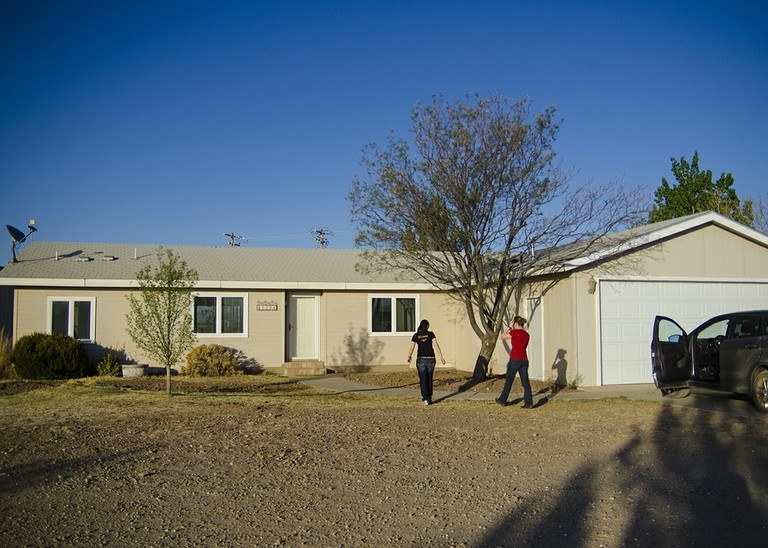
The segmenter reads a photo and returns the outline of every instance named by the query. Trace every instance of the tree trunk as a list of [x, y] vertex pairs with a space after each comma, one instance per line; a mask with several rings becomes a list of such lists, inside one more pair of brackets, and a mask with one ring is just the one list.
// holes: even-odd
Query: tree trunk
[[171, 367], [168, 365], [166, 365], [166, 392], [170, 397], [171, 393]]
[[488, 366], [497, 342], [496, 337], [492, 335], [486, 335], [481, 344], [481, 349], [477, 358], [473, 374], [473, 381], [481, 382], [486, 380], [488, 371]]

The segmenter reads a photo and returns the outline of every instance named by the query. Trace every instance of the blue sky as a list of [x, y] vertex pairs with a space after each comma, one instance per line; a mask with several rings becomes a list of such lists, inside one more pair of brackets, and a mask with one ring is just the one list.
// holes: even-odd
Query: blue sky
[[[354, 176], [361, 176], [360, 151], [368, 141], [384, 142], [390, 130], [405, 137], [412, 107], [439, 92], [452, 101], [470, 92], [532, 98], [536, 112], [554, 104], [564, 124], [555, 147], [562, 162], [578, 170], [578, 179], [646, 187], [650, 197], [663, 176], [672, 179], [670, 157], [690, 159], [698, 149], [702, 168], [733, 173], [739, 196], [765, 196], [768, 191], [768, 7], [762, 2], [419, 1], [283, 2], [55, 1], [5, 0], [0, 7], [0, 222], [23, 228], [31, 217], [39, 225], [36, 240], [209, 245], [226, 245], [225, 231], [249, 237], [248, 246], [315, 247], [310, 229], [323, 225], [335, 231], [330, 247], [353, 248], [354, 227], [350, 224], [346, 196]], [[0, 246], [0, 265], [11, 259], [9, 243]]]

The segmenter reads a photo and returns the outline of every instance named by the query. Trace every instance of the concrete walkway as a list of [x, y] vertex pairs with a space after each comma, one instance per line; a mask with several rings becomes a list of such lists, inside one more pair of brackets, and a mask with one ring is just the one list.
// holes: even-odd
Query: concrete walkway
[[[534, 405], [544, 398], [561, 400], [578, 399], [596, 399], [624, 397], [630, 399], [663, 402], [662, 394], [651, 384], [586, 387], [573, 391], [566, 391], [551, 395], [534, 395]], [[301, 382], [317, 388], [343, 393], [351, 393], [369, 395], [397, 396], [416, 399], [420, 399], [420, 393], [418, 388], [406, 387], [379, 387], [351, 381], [340, 375], [330, 375], [302, 379]], [[493, 400], [499, 396], [499, 392], [475, 392], [471, 390], [462, 392], [439, 390], [435, 390], [433, 396], [433, 402], [438, 403], [444, 400]], [[522, 397], [522, 392], [517, 393], [513, 391], [510, 395], [509, 401], [515, 401]]]
[[[534, 406], [543, 404], [550, 400], [601, 399], [622, 397], [626, 399], [658, 402], [670, 406], [691, 408], [706, 411], [759, 419], [768, 421], [768, 414], [758, 412], [751, 404], [748, 398], [741, 396], [730, 396], [701, 389], [694, 389], [691, 397], [680, 399], [662, 398], [660, 391], [652, 384], [637, 384], [635, 385], [618, 385], [598, 387], [583, 387], [573, 391], [566, 391], [551, 395], [547, 394], [539, 395], [534, 394]], [[381, 395], [420, 399], [419, 389], [412, 386], [394, 388], [373, 386], [348, 380], [341, 375], [331, 374], [324, 376], [300, 379], [302, 382], [314, 387], [340, 393], [351, 393], [367, 395]], [[493, 400], [499, 396], [499, 392], [487, 392], [477, 393], [472, 391], [458, 392], [436, 390], [433, 395], [433, 404], [446, 400]], [[511, 392], [508, 402], [515, 402], [515, 405], [522, 405], [522, 392]], [[414, 383], [418, 382], [414, 373]]]

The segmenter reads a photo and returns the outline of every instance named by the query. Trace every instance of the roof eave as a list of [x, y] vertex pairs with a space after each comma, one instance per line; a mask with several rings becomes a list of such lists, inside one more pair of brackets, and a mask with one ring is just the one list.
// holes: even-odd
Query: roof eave
[[564, 270], [573, 270], [610, 257], [625, 252], [672, 237], [678, 234], [710, 224], [715, 225], [735, 233], [758, 244], [768, 247], [768, 236], [715, 212], [708, 212], [699, 216], [685, 220], [650, 233], [642, 235], [594, 253], [568, 260], [563, 264]]

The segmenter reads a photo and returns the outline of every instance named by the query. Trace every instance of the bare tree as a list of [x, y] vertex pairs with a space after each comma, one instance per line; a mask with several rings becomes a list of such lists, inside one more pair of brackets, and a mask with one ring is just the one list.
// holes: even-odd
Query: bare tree
[[349, 197], [358, 246], [366, 248], [364, 269], [396, 269], [431, 283], [464, 305], [469, 323], [482, 344], [472, 375], [477, 381], [484, 378], [511, 300], [527, 276], [557, 271], [564, 263], [563, 255], [552, 250], [578, 241], [578, 253], [586, 253], [607, 234], [625, 227], [638, 224], [647, 211], [647, 202], [638, 191], [629, 191], [622, 185], [605, 186], [573, 185], [573, 174], [556, 163], [553, 146], [559, 128], [553, 107], [531, 116], [529, 100], [511, 100], [497, 95], [486, 99], [473, 95], [464, 102], [449, 104], [437, 95], [430, 104], [414, 107], [410, 141], [390, 137], [385, 148], [372, 144], [365, 149], [363, 162], [368, 176], [354, 181]]
[[754, 219], [754, 228], [764, 234], [768, 235], [768, 192], [765, 195], [760, 197], [755, 204]]

